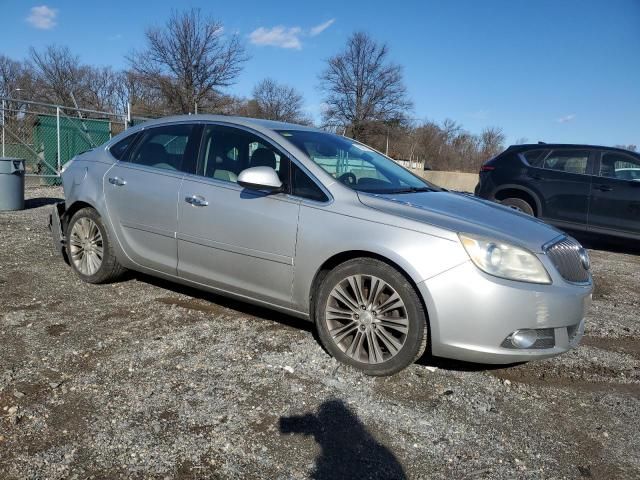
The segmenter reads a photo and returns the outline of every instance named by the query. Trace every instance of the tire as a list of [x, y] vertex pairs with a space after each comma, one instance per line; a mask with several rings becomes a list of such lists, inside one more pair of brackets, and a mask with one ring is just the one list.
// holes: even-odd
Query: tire
[[108, 232], [103, 223], [99, 214], [93, 208], [83, 208], [73, 215], [67, 227], [67, 240], [66, 244], [67, 254], [72, 268], [79, 278], [88, 283], [97, 284], [110, 283], [122, 276], [126, 269], [120, 265], [113, 251]]
[[531, 204], [525, 200], [518, 198], [513, 197], [511, 198], [507, 198], [500, 201], [501, 204], [531, 216], [535, 216], [534, 210]]
[[[428, 330], [426, 315], [421, 301], [415, 290], [403, 274], [384, 262], [370, 258], [359, 258], [344, 262], [329, 272], [322, 281], [315, 306], [315, 317], [318, 336], [325, 349], [340, 362], [350, 365], [369, 375], [384, 376], [395, 374], [410, 365], [424, 353], [427, 344]], [[361, 299], [360, 305], [355, 305], [355, 298]]]

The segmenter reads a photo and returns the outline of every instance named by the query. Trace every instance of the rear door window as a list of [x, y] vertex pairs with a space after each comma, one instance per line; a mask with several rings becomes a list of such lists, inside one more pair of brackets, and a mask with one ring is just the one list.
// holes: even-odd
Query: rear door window
[[588, 150], [553, 150], [544, 160], [543, 168], [575, 174], [588, 174], [589, 154], [590, 154]]
[[138, 136], [138, 132], [128, 136], [118, 142], [109, 148], [109, 151], [113, 157], [114, 157], [118, 160], [123, 160], [127, 151], [135, 141]]
[[533, 150], [523, 153], [522, 155], [528, 164], [533, 167], [542, 167], [544, 159], [548, 152], [548, 150]]
[[142, 132], [140, 139], [133, 148], [128, 156], [129, 162], [140, 165], [166, 170], [192, 173], [195, 168], [196, 153], [199, 142], [198, 132], [202, 129], [198, 126], [193, 124], [175, 124], [151, 128]]
[[601, 158], [599, 172], [599, 176], [623, 180], [640, 181], [640, 159], [622, 153], [614, 152], [603, 152]]

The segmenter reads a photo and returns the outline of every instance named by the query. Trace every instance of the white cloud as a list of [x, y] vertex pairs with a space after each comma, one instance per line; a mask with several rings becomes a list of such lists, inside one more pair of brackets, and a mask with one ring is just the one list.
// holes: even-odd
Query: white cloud
[[281, 25], [270, 28], [260, 27], [251, 32], [249, 36], [251, 43], [262, 46], [273, 46], [288, 49], [302, 50], [302, 37], [313, 37], [318, 35], [331, 26], [335, 21], [335, 19], [331, 19], [323, 23], [317, 25], [311, 28], [307, 31], [298, 26], [290, 27], [286, 27]]
[[26, 19], [29, 24], [38, 29], [49, 30], [56, 26], [57, 10], [44, 5], [36, 6], [31, 8], [29, 16]]
[[574, 114], [572, 113], [556, 119], [556, 122], [561, 123], [566, 123], [572, 121], [576, 118], [576, 114]]
[[283, 26], [276, 26], [271, 28], [260, 27], [252, 32], [249, 36], [251, 43], [264, 46], [274, 46], [287, 49], [295, 49], [299, 50], [303, 47], [300, 38], [303, 30], [299, 27], [295, 27], [287, 28]]
[[309, 36], [314, 36], [318, 35], [328, 28], [335, 22], [335, 18], [333, 18], [329, 20], [316, 26], [311, 28], [309, 32]]

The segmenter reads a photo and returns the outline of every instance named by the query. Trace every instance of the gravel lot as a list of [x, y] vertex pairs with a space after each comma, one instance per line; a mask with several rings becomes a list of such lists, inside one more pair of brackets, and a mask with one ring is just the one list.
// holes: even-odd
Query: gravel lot
[[370, 378], [335, 362], [316, 342], [310, 325], [283, 315], [136, 274], [119, 283], [103, 286], [84, 285], [51, 251], [46, 221], [52, 200], [63, 197], [59, 188], [29, 188], [26, 211], [0, 214], [0, 478], [184, 478], [445, 478], [640, 478], [640, 330], [637, 315], [640, 304], [640, 254], [615, 251], [590, 250], [597, 287], [583, 344], [576, 350], [554, 359], [502, 369], [427, 358], [391, 378]]

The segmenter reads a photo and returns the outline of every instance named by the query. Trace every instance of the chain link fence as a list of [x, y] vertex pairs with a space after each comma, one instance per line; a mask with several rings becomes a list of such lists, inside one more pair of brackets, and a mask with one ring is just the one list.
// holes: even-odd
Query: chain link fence
[[51, 185], [60, 184], [59, 173], [64, 164], [81, 152], [94, 148], [104, 143], [134, 123], [139, 123], [140, 119], [133, 120], [130, 116], [111, 112], [106, 112], [48, 104], [34, 101], [0, 98], [1, 103], [0, 110], [1, 146], [0, 154], [4, 157], [12, 157], [25, 159], [27, 183]]

